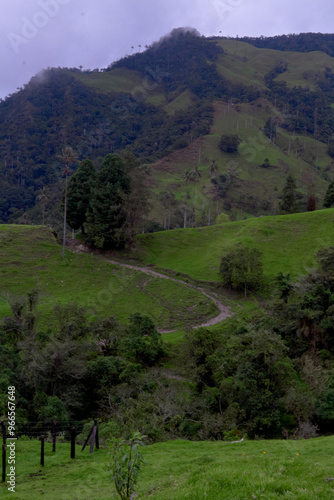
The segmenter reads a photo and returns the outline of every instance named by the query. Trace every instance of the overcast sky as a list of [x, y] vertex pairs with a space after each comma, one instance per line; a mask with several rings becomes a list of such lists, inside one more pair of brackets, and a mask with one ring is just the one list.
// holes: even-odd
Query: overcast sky
[[44, 68], [51, 67], [77, 67], [81, 65], [86, 69], [103, 68], [124, 55], [132, 53], [131, 45], [138, 51], [138, 45], [150, 44], [177, 27], [186, 26], [194, 27], [205, 36], [222, 34], [232, 36], [270, 36], [280, 34], [307, 32], [318, 32], [329, 33], [333, 32], [334, 4], [333, 0], [134, 0], [1, 0], [0, 33], [0, 59], [1, 63], [0, 98], [16, 91], [18, 87], [29, 81], [31, 77]]

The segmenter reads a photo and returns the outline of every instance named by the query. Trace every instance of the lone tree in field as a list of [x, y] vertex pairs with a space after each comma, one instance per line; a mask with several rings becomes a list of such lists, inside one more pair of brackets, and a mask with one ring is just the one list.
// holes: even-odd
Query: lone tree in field
[[280, 214], [289, 214], [299, 212], [299, 208], [296, 199], [296, 182], [293, 176], [289, 175], [286, 180], [286, 183], [283, 189], [282, 195], [282, 199], [279, 204]]
[[332, 181], [329, 185], [327, 189], [327, 190], [323, 204], [324, 208], [329, 208], [333, 206], [334, 204], [334, 181]]
[[220, 265], [219, 272], [221, 279], [222, 285], [230, 287], [233, 290], [239, 291], [244, 290], [244, 296], [247, 297], [247, 291], [257, 289], [262, 285], [264, 280], [262, 262], [262, 254], [259, 250], [250, 248], [242, 244], [238, 244], [231, 252], [222, 257]]
[[57, 155], [58, 158], [65, 163], [65, 169], [64, 173], [65, 177], [65, 181], [64, 204], [64, 218], [63, 241], [63, 245], [62, 256], [64, 260], [65, 252], [66, 230], [67, 208], [67, 180], [69, 172], [69, 167], [70, 163], [73, 163], [77, 161], [77, 156], [73, 150], [70, 146], [66, 146], [62, 151], [62, 155]]
[[222, 151], [226, 153], [234, 153], [238, 151], [239, 143], [240, 145], [241, 141], [237, 135], [228, 134], [224, 134], [223, 136], [222, 134], [219, 144], [219, 146]]

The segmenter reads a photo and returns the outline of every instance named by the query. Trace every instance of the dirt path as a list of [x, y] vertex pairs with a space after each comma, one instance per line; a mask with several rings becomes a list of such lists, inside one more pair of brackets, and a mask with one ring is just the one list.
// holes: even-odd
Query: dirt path
[[[209, 293], [202, 288], [188, 283], [184, 281], [173, 278], [170, 277], [146, 267], [142, 267], [121, 263], [117, 261], [106, 259], [109, 263], [141, 272], [142, 272], [148, 275], [164, 279], [167, 279], [186, 286], [194, 290], [198, 291], [213, 301], [220, 311], [218, 315], [199, 325], [193, 328], [207, 327], [214, 325], [224, 320], [232, 315], [229, 307], [225, 306], [213, 293]], [[170, 333], [177, 330], [157, 330], [161, 333]]]

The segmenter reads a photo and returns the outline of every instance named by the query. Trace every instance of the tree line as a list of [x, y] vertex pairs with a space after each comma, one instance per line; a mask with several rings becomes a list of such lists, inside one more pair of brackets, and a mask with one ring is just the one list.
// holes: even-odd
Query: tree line
[[104, 158], [98, 171], [90, 160], [83, 160], [79, 165], [76, 171], [69, 180], [67, 194], [67, 223], [72, 229], [81, 230], [84, 241], [98, 249], [107, 249], [113, 247], [133, 246], [135, 234], [140, 232], [145, 223], [145, 218], [150, 207], [149, 197], [150, 193], [147, 187], [147, 170], [139, 164], [138, 160], [130, 152], [124, 152], [121, 156], [110, 154]]

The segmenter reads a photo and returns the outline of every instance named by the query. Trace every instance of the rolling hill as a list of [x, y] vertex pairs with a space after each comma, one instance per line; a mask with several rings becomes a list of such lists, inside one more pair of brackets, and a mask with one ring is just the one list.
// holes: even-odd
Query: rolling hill
[[260, 249], [263, 253], [264, 274], [272, 278], [280, 272], [289, 273], [296, 278], [306, 273], [315, 266], [314, 254], [318, 251], [333, 245], [334, 237], [334, 209], [327, 209], [314, 212], [256, 218], [200, 228], [179, 229], [138, 236], [138, 257], [147, 264], [188, 274], [192, 278], [205, 281], [219, 281], [218, 270], [221, 257], [230, 250], [238, 243], [243, 243], [250, 247]]
[[65, 261], [61, 256], [61, 248], [49, 228], [43, 227], [0, 225], [0, 274], [1, 288], [0, 317], [10, 314], [10, 304], [17, 303], [34, 290], [39, 290], [40, 299], [39, 310], [39, 321], [42, 328], [55, 319], [52, 310], [56, 304], [68, 304], [75, 303], [85, 308], [91, 319], [113, 316], [123, 323], [127, 323], [130, 315], [139, 312], [148, 315], [160, 329], [182, 328], [190, 324], [198, 324], [218, 314], [218, 309], [209, 297], [204, 297], [202, 293], [183, 284], [153, 276], [148, 276], [142, 272], [112, 264], [105, 259], [85, 253], [76, 253], [67, 249]]

